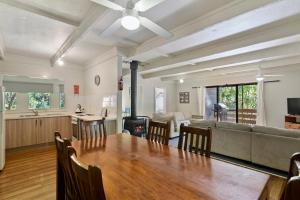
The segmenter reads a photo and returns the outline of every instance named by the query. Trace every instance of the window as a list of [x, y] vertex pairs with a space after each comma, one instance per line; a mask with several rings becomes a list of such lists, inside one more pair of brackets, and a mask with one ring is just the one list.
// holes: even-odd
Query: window
[[5, 110], [16, 110], [16, 92], [6, 92], [4, 93], [5, 103]]
[[50, 93], [33, 92], [29, 92], [31, 93], [28, 93], [29, 105], [29, 109], [49, 109], [50, 107]]
[[155, 88], [155, 112], [158, 113], [165, 113], [166, 111], [166, 92], [164, 88]]
[[219, 86], [207, 87], [205, 107], [206, 111], [206, 119], [214, 119], [218, 121], [224, 121], [240, 123], [251, 124], [256, 124], [256, 96], [257, 98], [256, 91], [257, 86], [254, 82], [253, 84], [243, 84], [231, 85]]
[[59, 93], [59, 108], [64, 108], [65, 106], [65, 94], [63, 93]]

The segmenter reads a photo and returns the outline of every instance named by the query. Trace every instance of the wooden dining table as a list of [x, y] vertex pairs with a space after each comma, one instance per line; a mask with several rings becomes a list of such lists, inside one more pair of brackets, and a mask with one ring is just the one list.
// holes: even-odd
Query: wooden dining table
[[76, 149], [78, 159], [85, 164], [98, 166], [102, 170], [103, 182], [107, 200], [160, 200], [176, 200], [178, 199], [191, 200], [195, 199], [200, 200], [248, 200], [263, 199], [266, 192], [266, 187], [269, 177], [269, 175], [211, 158], [184, 151], [170, 146], [163, 145], [141, 138], [125, 134], [116, 134], [101, 138], [73, 141], [72, 146]]

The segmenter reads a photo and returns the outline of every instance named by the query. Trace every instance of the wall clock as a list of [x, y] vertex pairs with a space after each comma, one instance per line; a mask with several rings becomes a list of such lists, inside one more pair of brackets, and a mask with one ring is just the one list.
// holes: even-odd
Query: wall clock
[[95, 85], [99, 86], [101, 81], [100, 76], [98, 75], [96, 75], [94, 79], [94, 81]]

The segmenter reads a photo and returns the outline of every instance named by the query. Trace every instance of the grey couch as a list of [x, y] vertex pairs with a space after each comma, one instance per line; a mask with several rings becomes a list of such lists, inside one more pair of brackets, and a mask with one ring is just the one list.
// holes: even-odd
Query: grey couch
[[224, 122], [219, 122], [203, 120], [203, 121], [192, 122], [191, 126], [207, 128], [208, 127], [212, 127], [212, 152], [252, 162], [253, 163], [262, 165], [276, 169], [288, 171], [290, 158], [294, 152], [300, 152], [300, 131], [268, 127], [254, 125], [254, 126]]

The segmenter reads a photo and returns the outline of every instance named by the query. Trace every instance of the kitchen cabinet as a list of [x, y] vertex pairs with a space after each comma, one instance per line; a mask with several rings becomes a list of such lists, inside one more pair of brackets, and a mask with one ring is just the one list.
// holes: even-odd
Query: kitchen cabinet
[[64, 138], [71, 138], [72, 134], [71, 127], [71, 119], [67, 116], [61, 117], [43, 117], [39, 118], [17, 119], [6, 119], [6, 147], [7, 149], [19, 147], [46, 143], [50, 142], [54, 142], [54, 132], [59, 131]]
[[34, 119], [27, 119], [17, 120], [13, 119], [15, 120], [6, 120], [6, 148], [13, 148], [22, 146], [26, 146], [34, 144], [37, 144], [37, 133], [36, 129], [37, 125], [37, 121]]
[[72, 138], [72, 130], [71, 121], [71, 117], [67, 116], [63, 117], [60, 117], [56, 118], [56, 130], [54, 131], [59, 131], [62, 137], [65, 138]]

